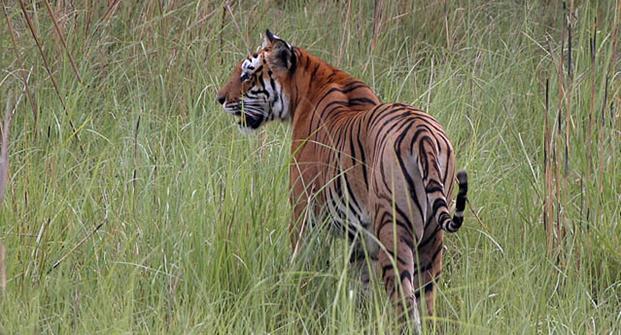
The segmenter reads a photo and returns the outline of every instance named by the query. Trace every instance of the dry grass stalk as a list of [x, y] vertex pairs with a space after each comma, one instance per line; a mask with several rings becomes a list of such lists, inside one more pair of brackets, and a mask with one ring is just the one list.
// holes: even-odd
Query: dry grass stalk
[[336, 66], [342, 66], [341, 62], [345, 52], [346, 46], [350, 44], [349, 41], [351, 35], [350, 30], [350, 22], [349, 22], [351, 14], [352, 6], [351, 0], [348, 0], [347, 5], [347, 10], [345, 16], [344, 28], [341, 36], [341, 40], [340, 44], [339, 51], [336, 63]]
[[446, 37], [447, 50], [451, 50], [451, 41], [449, 28], [448, 9], [448, 0], [444, 0], [444, 23], [445, 27]]
[[[221, 22], [219, 36], [219, 50], [222, 50], [224, 45], [224, 36], [223, 38], [226, 15], [226, 6], [223, 6], [222, 9]], [[220, 65], [224, 65], [224, 60], [223, 53], [220, 53]]]
[[[240, 37], [242, 37], [244, 43], [248, 52], [248, 55], [252, 54], [253, 51], [251, 45], [249, 41], [250, 40], [248, 35], [243, 33], [241, 28], [236, 20], [230, 4], [228, 2], [225, 4], [225, 8], [228, 12], [229, 13], [236, 28]], [[223, 23], [221, 24], [224, 24], [224, 20]]]
[[100, 20], [95, 24], [95, 28], [93, 32], [89, 34], [89, 29], [92, 16], [95, 11], [94, 8], [98, 7], [94, 4], [91, 4], [90, 1], [86, 1], [86, 7], [87, 23], [85, 26], [85, 30], [87, 37], [86, 42], [82, 45], [90, 45], [90, 39], [94, 37], [96, 32], [115, 14], [120, 4], [121, 0], [108, 0], [108, 5], [106, 11]]
[[[13, 116], [18, 105], [21, 100], [21, 95], [11, 108], [11, 96], [9, 95], [6, 102], [5, 113], [3, 121], [0, 125], [0, 136], [1, 140], [0, 145], [0, 207], [2, 204], [5, 196], [6, 186], [8, 182], [9, 158], [8, 154], [9, 148], [10, 128]], [[5, 254], [4, 246], [0, 240], [0, 293], [4, 293], [6, 286], [6, 277]]]
[[94, 11], [91, 4], [90, 0], [85, 0], [84, 5], [86, 6], [84, 7], [85, 19], [84, 29], [83, 31], [85, 35], [87, 35], [90, 29], [91, 22], [92, 20], [92, 14]]
[[59, 259], [58, 259], [48, 271], [47, 274], [48, 274], [56, 268], [71, 254], [89, 239], [104, 225], [107, 220], [107, 217], [103, 222], [98, 225], [86, 236], [81, 240], [73, 247]]
[[[556, 196], [556, 231], [554, 251], [558, 256], [557, 260], [561, 266], [565, 266], [565, 259], [560, 256], [564, 255], [563, 249], [566, 244], [566, 237], [567, 231], [572, 231], [569, 221], [566, 216], [566, 210], [568, 206], [568, 186], [569, 163], [571, 132], [573, 123], [571, 117], [574, 82], [572, 54], [573, 38], [573, 27], [575, 24], [575, 9], [573, 0], [569, 0], [568, 7], [565, 7], [565, 23], [559, 55], [558, 72], [559, 97], [558, 108], [558, 125], [557, 138], [554, 142], [553, 152], [558, 153], [563, 149], [563, 166], [562, 169], [557, 159], [554, 160], [555, 165]], [[563, 56], [563, 43], [566, 39], [567, 43], [567, 47], [566, 60]], [[564, 63], [567, 70], [567, 76], [564, 77], [563, 73]], [[564, 108], [564, 122], [561, 122], [561, 114]], [[565, 128], [562, 134], [562, 124]]]
[[[564, 62], [563, 54], [564, 36], [561, 45], [559, 59], [557, 70], [558, 78], [558, 103], [556, 115], [556, 126], [551, 144], [552, 162], [551, 170], [554, 189], [547, 190], [553, 193], [553, 211], [555, 215], [555, 224], [553, 238], [552, 254], [560, 255], [560, 244], [564, 237], [563, 220], [562, 216], [563, 212], [561, 209], [563, 188], [562, 185], [561, 169], [559, 165], [559, 156], [560, 146], [563, 142], [562, 129], [563, 125], [562, 121], [563, 103], [567, 97], [563, 74]], [[568, 108], [567, 103], [564, 108]], [[569, 127], [566, 123], [564, 127]]]
[[2, 242], [0, 240], [0, 294], [4, 294], [4, 293], [6, 289], [6, 275], [5, 254], [5, 248]]
[[605, 188], [604, 181], [605, 150], [605, 130], [605, 111], [608, 101], [609, 77], [606, 75], [604, 94], [602, 105], [601, 121], [600, 125], [598, 143], [598, 154], [599, 158], [598, 171], [598, 189], [600, 193], [603, 193]]
[[[45, 230], [51, 223], [51, 219], [49, 217], [45, 222], [44, 220], [38, 231], [35, 241], [35, 246], [31, 253], [30, 263], [25, 271], [25, 275], [30, 275], [34, 274], [33, 279], [34, 281], [40, 272], [40, 267], [37, 266], [37, 261], [39, 258], [39, 254], [41, 247], [43, 237]], [[32, 270], [31, 268], [32, 265]]]
[[139, 115], [134, 130], [134, 141], [133, 154], [133, 158], [134, 166], [132, 179], [133, 191], [135, 192], [136, 187], [137, 175], [137, 170], [136, 166], [137, 154], [138, 141], [137, 139], [139, 131], [141, 117]]
[[544, 126], [544, 167], [545, 185], [543, 211], [543, 219], [546, 236], [546, 242], [548, 253], [552, 252], [554, 239], [552, 226], [553, 218], [553, 206], [554, 198], [552, 192], [551, 192], [553, 180], [551, 159], [551, 151], [552, 143], [551, 128], [549, 120], [549, 79], [546, 79], [545, 88], [545, 103]]
[[382, 21], [384, 9], [384, 0], [375, 0], [374, 10], [373, 15], [373, 34], [371, 44], [371, 50], [375, 50], [378, 38], [381, 32], [382, 25]]
[[0, 244], [0, 294], [2, 294], [5, 292], [7, 283], [6, 273], [5, 256], [5, 248], [1, 241]]
[[10, 95], [7, 99], [5, 109], [5, 113], [2, 125], [0, 127], [0, 134], [1, 138], [0, 147], [0, 204], [3, 202], [8, 181], [9, 159], [8, 153], [9, 149], [10, 129], [12, 118], [18, 105], [21, 100], [21, 96], [16, 102], [14, 106], [11, 107], [11, 99]]
[[32, 36], [36, 44], [45, 68], [53, 85], [56, 94], [61, 104], [66, 115], [73, 135], [78, 143], [81, 153], [85, 152], [81, 143], [78, 132], [73, 122], [69, 117], [66, 106], [65, 102], [60, 92], [58, 85], [43, 51], [43, 48], [39, 38], [35, 30], [32, 20], [28, 14], [26, 7], [23, 0], [19, 0], [20, 6], [24, 17], [26, 21]]
[[588, 164], [586, 174], [587, 172], [587, 180], [590, 180], [590, 176], [592, 168], [592, 149], [591, 151], [593, 141], [592, 138], [595, 115], [596, 87], [596, 74], [597, 66], [596, 68], [597, 48], [597, 20], [594, 20], [592, 28], [594, 33], [590, 39], [590, 47], [591, 69], [591, 98], [590, 102], [589, 111], [587, 134], [588, 143], [587, 144], [588, 147], [586, 151], [587, 159]]
[[26, 21], [32, 36], [38, 49], [45, 68], [49, 76], [57, 96], [61, 103], [64, 109], [66, 109], [66, 106], [61, 94], [60, 93], [58, 85], [55, 78], [52, 73], [51, 68], [45, 56], [41, 42], [37, 34], [32, 21], [27, 11], [23, 0], [19, 0], [20, 6], [24, 17]]
[[[27, 99], [31, 106], [33, 117], [34, 126], [33, 129], [35, 129], [35, 136], [38, 123], [38, 110], [36, 102], [31, 93], [29, 85], [29, 79], [30, 73], [26, 75], [25, 71], [20, 71]], [[10, 17], [6, 9], [8, 7], [4, 0], [3, 1], [3, 11], [7, 23], [7, 27], [9, 31], [14, 52], [16, 59], [25, 59], [20, 53], [17, 44], [17, 34], [14, 28]]]
[[569, 154], [570, 136], [571, 114], [573, 83], [572, 58], [572, 33], [575, 22], [574, 4], [573, 0], [569, 0], [569, 9], [566, 18], [567, 44], [568, 44], [567, 57], [568, 88], [566, 96], [565, 121], [565, 131], [564, 154], [564, 176], [567, 177], [569, 166]]
[[[598, 186], [599, 192], [603, 194], [604, 188], [604, 166], [605, 162], [604, 133], [606, 109], [609, 105], [609, 81], [611, 74], [616, 72], [617, 56], [618, 31], [620, 27], [619, 17], [621, 14], [621, 0], [617, 0], [616, 6], [617, 8], [616, 15], [614, 15], [613, 30], [611, 34], [612, 52], [606, 75], [604, 95], [601, 110], [601, 119], [599, 135], [598, 156], [599, 154]], [[610, 104], [611, 116], [610, 122], [614, 129], [620, 129], [614, 127], [615, 123], [613, 112], [614, 108]], [[612, 144], [617, 143], [613, 139]], [[614, 100], [610, 102], [614, 104]], [[614, 149], [612, 152], [616, 152]], [[617, 97], [620, 102], [621, 100]]]
[[49, 15], [52, 20], [54, 28], [58, 37], [61, 42], [62, 46], [62, 50], [64, 50], [68, 57], [71, 65], [79, 82], [82, 83], [82, 80], [74, 59], [69, 50], [67, 46], [65, 38], [52, 9], [49, 3], [49, 0], [45, 0], [44, 2], [46, 6]]
[[261, 129], [259, 133], [258, 134], [258, 149], [259, 159], [263, 160], [265, 157], [268, 146], [269, 137], [267, 133], [266, 129]]
[[[567, 216], [567, 210], [569, 206], [569, 177], [572, 130], [575, 128], [571, 113], [573, 108], [572, 96], [575, 89], [574, 82], [573, 45], [573, 31], [576, 21], [574, 2], [570, 0], [563, 8], [564, 21], [561, 36], [561, 42], [557, 57], [555, 57], [557, 80], [558, 99], [555, 116], [555, 122], [550, 122], [549, 82], [546, 82], [546, 86], [544, 130], [545, 190], [543, 215], [546, 232], [546, 239], [548, 254], [556, 256], [560, 266], [566, 266], [566, 259], [561, 258], [563, 249], [567, 245], [566, 236], [568, 231], [575, 231], [570, 225], [571, 221]], [[589, 114], [589, 121], [586, 129], [589, 140], [588, 147], [592, 147], [593, 121], [595, 117], [595, 90], [596, 46], [595, 33], [596, 23], [593, 24], [594, 34], [591, 40], [591, 98]], [[590, 163], [592, 155], [592, 150], [587, 150], [587, 157]], [[591, 170], [590, 165], [586, 174]], [[553, 55], [551, 49], [549, 54]]]
[[101, 21], [102, 22], [108, 21], [115, 13], [118, 8], [119, 3], [120, 5], [121, 0], [108, 0], [108, 8], [106, 12], [102, 18]]

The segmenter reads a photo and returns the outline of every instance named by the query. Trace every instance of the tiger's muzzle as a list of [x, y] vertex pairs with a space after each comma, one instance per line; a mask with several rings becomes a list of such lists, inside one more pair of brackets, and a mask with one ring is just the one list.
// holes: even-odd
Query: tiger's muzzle
[[[230, 114], [238, 118], [237, 124], [242, 128], [246, 128], [255, 129], [259, 128], [266, 118], [262, 110], [262, 106], [258, 104], [249, 103], [245, 103], [242, 101], [224, 101], [222, 105], [226, 113]], [[219, 103], [221, 98], [218, 98]]]

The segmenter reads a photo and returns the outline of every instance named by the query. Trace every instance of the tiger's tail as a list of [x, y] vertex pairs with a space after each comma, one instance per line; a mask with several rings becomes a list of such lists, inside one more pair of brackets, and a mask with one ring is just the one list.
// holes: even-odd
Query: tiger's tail
[[430, 178], [423, 178], [428, 200], [432, 208], [432, 213], [435, 217], [436, 221], [442, 229], [448, 232], [453, 233], [458, 231], [462, 224], [467, 196], [468, 187], [467, 180], [467, 175], [466, 171], [462, 170], [457, 172], [457, 177], [459, 190], [457, 195], [455, 212], [452, 219], [451, 219], [445, 194], [444, 186], [440, 180], [436, 175]]
[[456, 199], [456, 203], [455, 212], [453, 216], [452, 221], [447, 213], [443, 212], [441, 216], [437, 222], [441, 222], [441, 226], [445, 231], [453, 233], [457, 231], [461, 227], [463, 220], [464, 213], [467, 197], [468, 185], [467, 178], [467, 174], [465, 170], [459, 170], [456, 175], [457, 177], [459, 190]]

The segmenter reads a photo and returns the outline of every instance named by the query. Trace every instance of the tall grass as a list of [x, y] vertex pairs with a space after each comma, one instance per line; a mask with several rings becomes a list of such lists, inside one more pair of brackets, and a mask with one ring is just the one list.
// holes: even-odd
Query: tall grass
[[470, 203], [463, 229], [447, 238], [445, 269], [439, 287], [436, 318], [424, 324], [428, 333], [551, 333], [596, 334], [621, 332], [621, 154], [619, 1], [482, 1], [266, 1], [262, 2], [148, 1], [3, 1], [3, 22], [0, 26], [0, 105], [23, 98], [15, 111], [9, 140], [10, 166], [6, 196], [0, 208], [0, 241], [4, 244], [7, 281], [0, 303], [0, 333], [325, 333], [392, 333], [395, 329], [379, 283], [365, 303], [347, 266], [347, 245], [318, 232], [303, 255], [291, 263], [286, 230], [290, 216], [288, 197], [289, 130], [283, 125], [271, 125], [258, 136], [244, 137], [214, 101], [215, 92], [238, 60], [259, 44], [259, 35], [266, 27], [370, 83], [384, 101], [399, 101], [423, 107], [442, 122], [456, 147], [459, 165], [471, 175]]

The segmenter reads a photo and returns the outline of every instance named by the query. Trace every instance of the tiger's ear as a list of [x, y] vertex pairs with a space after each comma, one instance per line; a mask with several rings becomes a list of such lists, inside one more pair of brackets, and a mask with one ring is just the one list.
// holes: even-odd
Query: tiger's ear
[[268, 54], [267, 59], [271, 66], [278, 69], [278, 68], [292, 72], [295, 70], [296, 64], [296, 57], [292, 46], [288, 43], [272, 33], [268, 30], [266, 30], [263, 43], [262, 48], [268, 48], [271, 50]]

